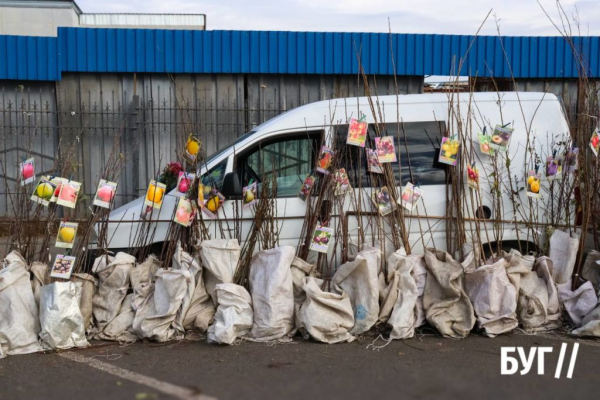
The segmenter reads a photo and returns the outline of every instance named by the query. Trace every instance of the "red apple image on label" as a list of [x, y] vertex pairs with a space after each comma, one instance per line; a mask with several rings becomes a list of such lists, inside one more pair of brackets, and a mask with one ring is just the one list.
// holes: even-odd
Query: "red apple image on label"
[[97, 196], [99, 200], [100, 200], [107, 203], [111, 201], [114, 195], [114, 193], [113, 189], [109, 186], [103, 186], [103, 187], [99, 189]]
[[59, 196], [62, 185], [62, 184], [58, 183], [60, 184], [57, 184], [54, 194], [54, 197], [58, 197]]
[[62, 189], [60, 193], [59, 199], [71, 203], [75, 203], [77, 198], [77, 190], [72, 186], [68, 184], [64, 184]]
[[190, 186], [190, 182], [188, 178], [182, 178], [179, 184], [178, 191], [182, 193], [187, 193], [188, 191]]
[[34, 168], [33, 164], [25, 164], [22, 169], [23, 180], [24, 179], [26, 180], [34, 176]]

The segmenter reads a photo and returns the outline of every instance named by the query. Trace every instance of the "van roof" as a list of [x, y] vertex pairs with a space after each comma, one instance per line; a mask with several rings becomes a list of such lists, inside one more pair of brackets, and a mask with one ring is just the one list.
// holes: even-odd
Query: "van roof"
[[[253, 129], [253, 132], [259, 133], [278, 131], [288, 126], [301, 127], [305, 125], [309, 127], [317, 125], [325, 126], [331, 122], [323, 119], [334, 109], [347, 109], [349, 113], [355, 111], [355, 107], [362, 107], [360, 111], [370, 115], [369, 97], [347, 97], [320, 101], [308, 104], [295, 108], [267, 121]], [[539, 92], [477, 92], [475, 93], [431, 93], [400, 95], [373, 96], [373, 101], [382, 105], [393, 106], [398, 103], [399, 105], [431, 103], [446, 103], [450, 100], [454, 101], [497, 102], [500, 97], [503, 102], [537, 102], [558, 101], [557, 96], [551, 93]], [[305, 122], [298, 124], [298, 117], [304, 118]], [[320, 121], [315, 121], [315, 116]], [[334, 120], [334, 124], [339, 122]]]
[[[324, 129], [327, 125], [345, 123], [345, 114], [355, 116], [357, 106], [367, 117], [367, 121], [372, 122], [372, 116], [368, 97], [348, 97], [319, 101], [297, 107], [271, 119], [257, 126], [250, 132], [238, 138], [232, 146], [223, 149], [210, 157], [209, 163], [225, 153], [229, 153], [236, 149], [243, 148], [248, 142], [272, 133], [285, 131], [291, 129]], [[560, 101], [555, 94], [541, 92], [476, 92], [474, 93], [431, 93], [400, 95], [373, 96], [373, 101], [385, 107], [393, 107], [397, 104], [401, 105], [416, 104], [442, 104], [452, 101], [469, 102], [470, 100], [478, 103], [485, 102], [497, 102], [499, 98], [504, 102], [545, 102]], [[329, 119], [334, 112], [333, 122]]]

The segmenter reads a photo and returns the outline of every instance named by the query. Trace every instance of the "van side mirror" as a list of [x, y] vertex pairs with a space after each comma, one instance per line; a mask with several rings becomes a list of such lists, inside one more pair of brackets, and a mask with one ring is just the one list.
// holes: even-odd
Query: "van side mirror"
[[227, 198], [238, 197], [242, 195], [242, 189], [239, 177], [237, 172], [231, 172], [226, 174], [224, 178], [222, 187], [221, 192], [222, 195]]

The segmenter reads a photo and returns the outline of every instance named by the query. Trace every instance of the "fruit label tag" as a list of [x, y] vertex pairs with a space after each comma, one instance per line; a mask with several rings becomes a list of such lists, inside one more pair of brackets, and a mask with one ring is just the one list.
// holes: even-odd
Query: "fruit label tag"
[[200, 206], [204, 214], [208, 216], [210, 219], [214, 219], [217, 217], [219, 209], [221, 208], [223, 203], [225, 199], [223, 195], [216, 190], [212, 190], [209, 195], [205, 197], [205, 201], [203, 205]]
[[75, 263], [76, 257], [58, 254], [52, 267], [50, 276], [53, 278], [63, 279], [67, 280], [70, 279], [73, 268]]
[[251, 206], [257, 202], [257, 192], [258, 188], [256, 182], [253, 183], [243, 188], [243, 196], [242, 200], [244, 209], [250, 208]]
[[201, 147], [201, 143], [199, 139], [195, 137], [190, 135], [187, 141], [185, 150], [183, 155], [185, 159], [191, 163], [195, 163], [197, 161], [199, 152]]
[[480, 178], [479, 172], [477, 167], [473, 166], [467, 165], [467, 176], [468, 186], [473, 189], [478, 190], [479, 190]]
[[54, 195], [56, 188], [56, 184], [50, 181], [47, 176], [42, 176], [40, 180], [36, 186], [31, 197], [31, 200], [40, 204], [44, 206], [49, 206], [50, 200]]
[[375, 143], [377, 154], [378, 159], [380, 163], [387, 163], [396, 162], [397, 159], [396, 156], [394, 141], [392, 136], [387, 136], [383, 137], [375, 137]]
[[71, 208], [75, 208], [79, 192], [81, 188], [81, 184], [82, 183], [68, 180], [62, 183], [58, 197], [56, 201], [57, 204], [66, 207]]
[[330, 174], [329, 173], [329, 169], [332, 163], [333, 157], [335, 153], [329, 148], [325, 146], [322, 146], [318, 161], [316, 171], [326, 175]]
[[314, 175], [310, 174], [305, 179], [303, 183], [302, 187], [298, 196], [301, 200], [306, 201], [306, 200], [309, 196], [313, 186], [316, 180], [316, 178]]
[[74, 222], [69, 222], [61, 221], [57, 234], [55, 247], [72, 249], [77, 232], [78, 227], [78, 223]]
[[366, 151], [368, 166], [368, 171], [372, 173], [383, 174], [384, 172], [383, 168], [379, 160], [376, 150], [367, 148]]
[[389, 192], [388, 187], [384, 187], [374, 191], [371, 196], [372, 201], [381, 216], [385, 216], [389, 214], [398, 207], [397, 205]]
[[146, 206], [150, 206], [156, 209], [160, 209], [163, 203], [166, 190], [166, 186], [164, 183], [158, 182], [154, 180], [151, 180], [148, 187], [144, 203]]
[[480, 134], [478, 136], [480, 148], [480, 152], [483, 154], [491, 156], [494, 154], [494, 150], [491, 147], [491, 137], [487, 135]]
[[424, 191], [419, 187], [415, 187], [412, 183], [408, 182], [401, 196], [401, 204], [406, 210], [411, 211], [415, 208], [419, 200], [423, 197]]
[[365, 145], [366, 138], [368, 126], [367, 122], [361, 122], [353, 117], [350, 121], [348, 133], [347, 138], [347, 144], [357, 146], [364, 147]]
[[317, 226], [313, 234], [310, 246], [310, 250], [312, 250], [323, 253], [327, 253], [333, 234], [333, 228], [326, 227], [322, 226]]
[[597, 157], [600, 150], [600, 133], [598, 129], [599, 128], [596, 128], [593, 133], [591, 137], [590, 144], [592, 151], [596, 157]]
[[526, 195], [533, 198], [538, 199], [541, 197], [540, 191], [541, 185], [541, 175], [533, 171], [529, 171], [528, 174], [526, 184], [527, 182], [526, 189]]
[[448, 137], [443, 137], [442, 139], [440, 152], [438, 161], [445, 164], [455, 166], [457, 163], [458, 152], [460, 147], [460, 142], [456, 139], [452, 139]]
[[557, 180], [561, 180], [563, 171], [563, 157], [556, 157], [548, 156], [546, 163], [546, 176], [548, 181]]
[[176, 189], [173, 194], [178, 197], [186, 196], [193, 184], [195, 175], [191, 173], [180, 172], [178, 176], [178, 180], [177, 182]]
[[175, 222], [185, 227], [189, 227], [197, 214], [197, 207], [195, 201], [186, 199], [180, 196], [175, 214], [174, 221]]
[[52, 196], [49, 201], [51, 202], [49, 203], [55, 203], [57, 202], [60, 191], [64, 182], [68, 182], [68, 179], [60, 177], [55, 177], [50, 179], [50, 182], [54, 184], [55, 186], [55, 190]]
[[339, 168], [335, 173], [333, 178], [335, 183], [334, 191], [334, 195], [337, 196], [343, 195], [347, 193], [352, 190], [347, 173], [346, 172], [345, 168]]
[[35, 165], [34, 158], [30, 158], [20, 163], [21, 185], [22, 186], [32, 183], [35, 179]]
[[578, 168], [578, 160], [579, 148], [575, 147], [567, 151], [565, 158], [564, 167], [567, 174], [573, 174]]
[[98, 206], [104, 208], [110, 209], [113, 200], [116, 192], [117, 187], [117, 183], [101, 179], [98, 186], [93, 202], [93, 205]]
[[504, 127], [497, 124], [491, 137], [490, 146], [492, 149], [501, 151], [502, 152], [506, 152], [509, 143], [513, 133], [513, 129], [508, 127]]

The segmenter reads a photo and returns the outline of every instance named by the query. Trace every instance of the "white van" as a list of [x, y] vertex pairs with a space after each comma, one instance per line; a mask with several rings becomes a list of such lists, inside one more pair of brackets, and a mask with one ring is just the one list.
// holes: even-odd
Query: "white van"
[[[414, 252], [420, 254], [425, 246], [446, 250], [446, 231], [444, 218], [446, 214], [445, 171], [435, 161], [443, 131], [454, 131], [458, 117], [449, 117], [451, 109], [472, 132], [473, 140], [477, 142], [477, 135], [485, 126], [489, 135], [496, 124], [510, 124], [514, 130], [508, 150], [511, 161], [510, 174], [524, 182], [527, 173], [526, 156], [527, 128], [536, 138], [535, 147], [548, 152], [548, 137], [570, 134], [561, 102], [556, 96], [546, 93], [507, 92], [503, 93], [426, 94], [373, 97], [378, 121], [383, 118], [387, 134], [395, 137], [396, 151], [401, 153], [402, 187], [410, 180], [418, 182], [424, 191], [423, 200], [425, 206], [408, 213], [409, 240]], [[258, 180], [272, 169], [254, 170], [267, 155], [277, 165], [277, 218], [281, 228], [279, 244], [297, 246], [305, 217], [307, 204], [298, 197], [304, 179], [315, 167], [321, 141], [329, 145], [335, 140], [345, 144], [349, 118], [365, 115], [372, 136], [374, 120], [368, 98], [360, 97], [321, 101], [296, 108], [266, 122], [241, 137], [230, 146], [212, 155], [198, 174], [204, 183], [213, 182], [224, 192], [240, 189], [230, 187], [236, 179], [244, 186], [251, 179]], [[134, 246], [133, 238], [145, 198], [140, 198], [113, 211], [110, 216], [112, 223], [108, 232], [109, 248], [125, 248]], [[154, 244], [164, 241], [177, 199], [170, 193], [165, 200], [159, 216], [155, 235]], [[518, 235], [514, 223], [502, 223], [501, 235], [504, 242], [512, 246], [517, 239], [525, 240], [527, 236], [524, 224]], [[356, 188], [361, 178], [363, 188], [368, 188], [369, 182], [366, 165], [348, 166], [351, 184]], [[252, 211], [243, 210], [242, 239], [246, 238], [251, 227]], [[495, 215], [491, 198], [483, 194], [481, 215]], [[221, 218], [233, 218], [232, 200], [226, 200], [220, 214]], [[356, 221], [349, 217], [348, 241], [353, 242], [356, 238]], [[512, 208], [506, 199], [502, 221], [513, 221]], [[482, 194], [489, 193], [485, 176], [481, 176]], [[209, 224], [213, 238], [220, 238], [215, 224]], [[400, 179], [398, 162], [392, 166], [398, 183]], [[524, 207], [528, 203], [524, 189], [519, 195]], [[403, 135], [398, 135], [398, 116], [402, 123]], [[410, 175], [406, 154], [410, 155], [412, 178]], [[421, 234], [424, 224], [430, 232], [425, 235]], [[368, 199], [363, 206], [364, 210], [371, 206]], [[486, 157], [479, 154], [484, 163]]]

